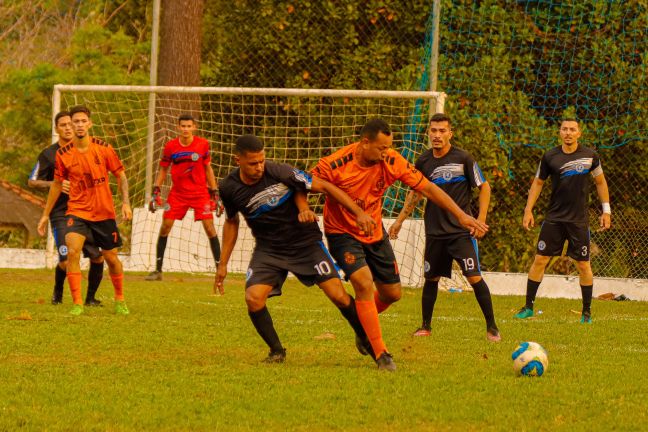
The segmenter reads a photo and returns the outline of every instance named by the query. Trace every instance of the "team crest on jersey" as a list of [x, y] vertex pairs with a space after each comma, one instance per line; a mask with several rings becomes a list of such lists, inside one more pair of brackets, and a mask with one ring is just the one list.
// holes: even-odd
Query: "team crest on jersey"
[[546, 243], [543, 241], [541, 239], [538, 243], [538, 248], [541, 252], [542, 251], [546, 248]]
[[66, 245], [63, 245], [59, 247], [59, 254], [62, 256], [67, 256], [68, 252], [68, 249]]
[[385, 181], [383, 177], [380, 177], [376, 183], [376, 188], [379, 190], [381, 190], [385, 188]]
[[67, 222], [67, 226], [72, 226], [74, 224], [74, 220], [73, 218], [69, 218]]
[[249, 281], [253, 275], [253, 271], [252, 268], [248, 268], [246, 274], [246, 281]]
[[579, 173], [582, 173], [585, 169], [584, 165], [580, 163], [575, 166], [575, 170]]
[[198, 161], [200, 157], [199, 154], [194, 152], [191, 156], [191, 160], [194, 162]]
[[355, 264], [356, 261], [356, 257], [351, 253], [347, 251], [345, 252], [344, 253], [344, 259], [346, 264], [351, 265]]
[[94, 163], [98, 165], [101, 165], [101, 163], [97, 155], [95, 153], [94, 158]]

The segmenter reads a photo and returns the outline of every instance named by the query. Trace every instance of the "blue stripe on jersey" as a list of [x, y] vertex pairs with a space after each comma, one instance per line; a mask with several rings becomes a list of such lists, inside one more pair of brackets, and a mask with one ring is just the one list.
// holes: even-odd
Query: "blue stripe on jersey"
[[476, 254], [477, 263], [477, 271], [481, 273], [480, 262], [479, 256], [479, 252], [477, 240], [473, 237], [471, 237], [471, 241]]
[[432, 180], [433, 183], [437, 185], [447, 184], [454, 183], [462, 182], [466, 181], [466, 177], [464, 176], [458, 176], [454, 177], [451, 177], [453, 178], [447, 180], [442, 177], [438, 177], [438, 178]]
[[30, 174], [29, 179], [30, 180], [37, 180], [37, 176], [39, 169], [39, 162], [37, 162], [34, 166]]
[[589, 172], [589, 170], [585, 170], [578, 172], [580, 171], [574, 170], [570, 170], [561, 174], [560, 178], [563, 178], [576, 175], [581, 175], [588, 174]]
[[179, 152], [171, 155], [171, 159], [174, 161], [181, 159], [186, 157], [191, 158], [191, 156], [196, 152]]
[[329, 258], [334, 265], [338, 278], [340, 278], [340, 274], [339, 273], [341, 269], [338, 265], [337, 263], [330, 254], [327, 248], [323, 242], [324, 241], [319, 241], [318, 243], [325, 253]]
[[263, 214], [268, 212], [281, 205], [294, 195], [292, 189], [287, 189], [287, 192], [282, 196], [274, 203], [267, 203], [260, 206], [254, 213], [250, 214], [249, 219], [255, 219]]

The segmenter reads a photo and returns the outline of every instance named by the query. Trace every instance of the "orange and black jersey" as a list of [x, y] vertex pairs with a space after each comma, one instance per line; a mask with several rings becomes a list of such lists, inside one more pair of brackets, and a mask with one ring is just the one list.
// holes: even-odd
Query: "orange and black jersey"
[[382, 161], [369, 167], [360, 166], [355, 159], [355, 155], [358, 143], [353, 143], [320, 160], [311, 173], [316, 176], [332, 183], [345, 192], [368, 214], [374, 219], [378, 226], [372, 236], [368, 236], [359, 230], [355, 222], [355, 216], [336, 201], [327, 197], [324, 208], [324, 225], [326, 234], [334, 234], [347, 233], [364, 243], [373, 243], [379, 241], [383, 238], [382, 221], [382, 199], [385, 192], [390, 185], [399, 180], [418, 191], [424, 189], [429, 183], [421, 173], [400, 154], [392, 149], [388, 150], [386, 158]]
[[124, 170], [123, 166], [113, 147], [99, 139], [90, 136], [90, 143], [86, 151], [81, 152], [71, 143], [59, 149], [56, 155], [56, 163], [55, 178], [60, 181], [67, 179], [70, 183], [70, 188], [67, 215], [74, 215], [89, 221], [99, 221], [116, 218], [112, 194], [109, 185], [108, 173], [110, 172], [117, 176]]

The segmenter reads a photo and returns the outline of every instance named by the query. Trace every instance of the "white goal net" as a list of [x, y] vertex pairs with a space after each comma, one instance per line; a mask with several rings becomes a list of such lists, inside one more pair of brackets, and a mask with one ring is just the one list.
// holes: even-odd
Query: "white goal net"
[[[147, 205], [164, 143], [177, 136], [177, 119], [180, 114], [191, 113], [198, 122], [197, 135], [207, 138], [211, 145], [213, 170], [218, 180], [235, 168], [231, 148], [237, 136], [254, 133], [265, 142], [267, 159], [287, 163], [306, 170], [312, 168], [320, 158], [345, 145], [358, 140], [358, 131], [369, 118], [380, 117], [388, 122], [394, 132], [394, 146], [412, 163], [428, 145], [425, 130], [430, 113], [443, 111], [445, 94], [436, 92], [319, 90], [311, 89], [216, 88], [57, 85], [54, 90], [53, 114], [77, 104], [85, 104], [92, 112], [93, 127], [90, 134], [104, 139], [115, 147], [126, 168], [134, 214], [133, 221], [119, 224], [124, 240], [124, 263], [128, 270], [149, 271], [154, 269], [157, 238], [163, 212], [149, 213]], [[190, 212], [183, 221], [177, 221], [169, 237], [164, 262], [164, 272], [214, 272], [215, 268], [208, 243], [201, 224], [195, 223]], [[421, 204], [414, 216], [407, 221], [394, 245], [404, 285], [421, 287], [424, 235]], [[243, 222], [238, 243], [231, 260], [230, 271], [245, 272], [254, 240]], [[407, 188], [397, 182], [386, 194], [384, 206], [385, 227], [389, 227], [391, 220], [401, 209]], [[314, 210], [321, 215], [322, 198], [315, 195], [310, 198]], [[464, 288], [469, 287], [458, 275], [449, 285]], [[214, 219], [220, 234], [222, 220]], [[162, 193], [167, 196], [169, 177]], [[51, 263], [56, 259], [51, 251]]]

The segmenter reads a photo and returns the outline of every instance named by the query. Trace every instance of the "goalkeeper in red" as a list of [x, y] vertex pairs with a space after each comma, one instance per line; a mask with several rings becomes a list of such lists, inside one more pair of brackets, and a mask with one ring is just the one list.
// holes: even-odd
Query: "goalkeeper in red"
[[[160, 163], [160, 168], [154, 184], [153, 194], [149, 207], [150, 212], [155, 212], [157, 208], [164, 207], [163, 221], [160, 230], [157, 244], [156, 257], [156, 270], [150, 273], [145, 279], [149, 281], [157, 281], [162, 280], [162, 271], [164, 255], [169, 234], [176, 220], [182, 220], [191, 207], [194, 211], [194, 221], [201, 221], [209, 241], [214, 260], [217, 268], [220, 258], [220, 244], [213, 221], [213, 210], [218, 217], [224, 210], [218, 194], [216, 180], [211, 166], [210, 147], [207, 139], [193, 135], [197, 127], [194, 117], [188, 114], [184, 114], [178, 117], [178, 127], [180, 136], [166, 143]], [[165, 206], [162, 200], [160, 189], [167, 176], [170, 168], [172, 184]]]

